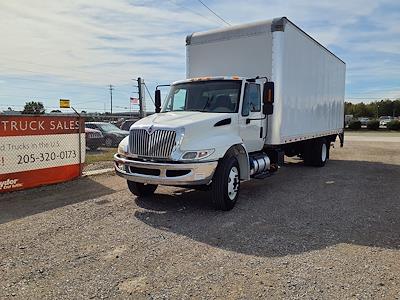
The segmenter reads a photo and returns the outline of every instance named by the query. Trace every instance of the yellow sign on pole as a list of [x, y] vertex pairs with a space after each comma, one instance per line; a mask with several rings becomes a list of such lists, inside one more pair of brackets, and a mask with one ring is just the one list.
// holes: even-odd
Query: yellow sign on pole
[[60, 99], [60, 108], [70, 108], [70, 100], [68, 99]]

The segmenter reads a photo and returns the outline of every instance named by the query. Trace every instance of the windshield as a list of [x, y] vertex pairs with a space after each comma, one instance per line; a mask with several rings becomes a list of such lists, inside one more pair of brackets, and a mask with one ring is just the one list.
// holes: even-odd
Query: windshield
[[103, 124], [98, 124], [98, 127], [105, 132], [116, 131], [120, 131], [120, 129], [114, 125], [109, 123], [105, 123]]
[[163, 112], [174, 111], [196, 111], [222, 113], [232, 113], [237, 112], [240, 94], [241, 81], [235, 80], [215, 80], [213, 81], [201, 81], [178, 84], [171, 86], [171, 89], [164, 106]]

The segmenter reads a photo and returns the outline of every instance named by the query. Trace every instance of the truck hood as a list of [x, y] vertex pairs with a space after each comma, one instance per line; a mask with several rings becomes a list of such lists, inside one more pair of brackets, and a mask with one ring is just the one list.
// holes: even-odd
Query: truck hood
[[187, 129], [194, 126], [197, 127], [202, 125], [204, 130], [208, 127], [213, 127], [215, 123], [221, 120], [231, 117], [231, 114], [227, 113], [213, 113], [190, 111], [184, 111], [180, 112], [170, 112], [154, 114], [140, 120], [133, 124], [131, 128], [144, 127], [152, 125], [157, 128], [158, 127], [176, 128], [183, 127]]
[[[242, 143], [238, 129], [238, 121], [236, 113], [209, 113], [203, 112], [182, 111], [178, 112], [170, 112], [155, 114], [142, 119], [131, 126], [131, 130], [138, 129], [144, 129], [150, 134], [158, 129], [165, 129], [176, 130], [177, 134], [177, 146], [173, 152], [171, 158], [176, 161], [180, 160], [185, 151], [192, 151], [209, 150], [212, 154], [206, 158], [212, 161], [221, 158], [232, 145]], [[124, 144], [128, 144], [127, 139]]]

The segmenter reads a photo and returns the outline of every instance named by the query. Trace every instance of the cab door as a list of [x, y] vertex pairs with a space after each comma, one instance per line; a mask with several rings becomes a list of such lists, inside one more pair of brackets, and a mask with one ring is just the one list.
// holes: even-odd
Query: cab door
[[262, 112], [261, 97], [261, 85], [257, 83], [247, 82], [245, 84], [243, 99], [242, 103], [241, 112], [239, 116], [239, 124], [240, 135], [245, 145], [248, 152], [253, 152], [261, 150], [263, 148], [265, 131], [263, 124], [265, 123], [265, 119]]

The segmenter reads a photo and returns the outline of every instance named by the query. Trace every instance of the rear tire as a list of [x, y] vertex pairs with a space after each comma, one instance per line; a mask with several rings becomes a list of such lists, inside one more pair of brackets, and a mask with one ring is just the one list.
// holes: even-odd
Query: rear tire
[[326, 163], [329, 158], [330, 143], [325, 140], [327, 139], [323, 138], [319, 138], [309, 142], [305, 147], [304, 156], [304, 163], [309, 166], [319, 167], [323, 167]]
[[131, 181], [128, 180], [127, 182], [129, 190], [135, 195], [139, 197], [149, 196], [153, 195], [156, 189], [157, 189], [157, 185], [140, 183]]
[[240, 185], [240, 170], [239, 165], [237, 159], [233, 156], [222, 159], [219, 163], [213, 178], [211, 189], [211, 193], [213, 202], [216, 209], [226, 211], [231, 210], [235, 205], [237, 201], [239, 195]]

